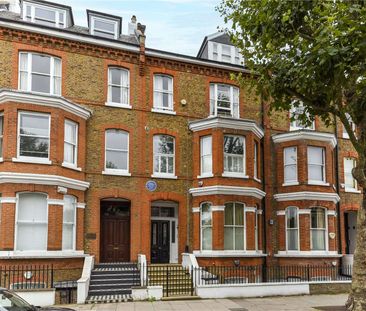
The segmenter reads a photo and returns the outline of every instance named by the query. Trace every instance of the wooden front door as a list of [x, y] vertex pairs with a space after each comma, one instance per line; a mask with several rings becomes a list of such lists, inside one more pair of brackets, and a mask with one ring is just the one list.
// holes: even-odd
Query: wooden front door
[[151, 225], [151, 263], [170, 263], [170, 222], [168, 221], [152, 220]]
[[116, 204], [116, 201], [111, 203], [102, 205], [101, 209], [102, 213], [101, 218], [101, 262], [107, 263], [108, 262], [126, 262], [130, 261], [130, 224], [129, 207]]

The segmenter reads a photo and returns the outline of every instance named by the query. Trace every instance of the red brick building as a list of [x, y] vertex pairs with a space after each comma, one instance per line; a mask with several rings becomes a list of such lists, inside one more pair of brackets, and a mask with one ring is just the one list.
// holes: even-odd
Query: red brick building
[[183, 252], [193, 252], [201, 264], [232, 265], [236, 259], [242, 264], [339, 263], [342, 256], [354, 253], [355, 216], [361, 200], [360, 192], [350, 173], [357, 157], [341, 126], [327, 127], [317, 118], [311, 127], [305, 128], [297, 121], [291, 121], [290, 115], [298, 112], [301, 106], [288, 113], [274, 113], [268, 116], [266, 103], [247, 86], [239, 86], [230, 79], [230, 74], [239, 72], [251, 79], [241, 63], [242, 59], [226, 35], [219, 33], [206, 37], [196, 57], [176, 54], [145, 47], [145, 28], [132, 17], [127, 34], [122, 34], [122, 21], [120, 17], [87, 10], [88, 28], [74, 25], [72, 8], [60, 4], [37, 0], [22, 0], [19, 8], [12, 2], [0, 8], [0, 102], [1, 106], [0, 221], [0, 263], [51, 262], [63, 267], [81, 267], [85, 254], [95, 255], [97, 262], [136, 261], [138, 254], [145, 254], [152, 263], [178, 263]]

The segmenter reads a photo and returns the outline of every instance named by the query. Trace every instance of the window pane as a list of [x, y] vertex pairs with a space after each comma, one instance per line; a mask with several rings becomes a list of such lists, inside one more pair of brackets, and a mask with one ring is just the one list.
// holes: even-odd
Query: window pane
[[20, 53], [20, 62], [19, 69], [22, 71], [28, 71], [28, 55], [30, 54], [26, 53]]
[[47, 250], [47, 224], [22, 224], [17, 224], [17, 250], [25, 251], [30, 250], [36, 250], [43, 251]]
[[114, 103], [120, 103], [122, 102], [121, 97], [121, 89], [120, 87], [112, 86], [111, 88], [110, 86], [111, 94], [111, 101]]
[[286, 165], [295, 164], [297, 163], [297, 148], [295, 147], [284, 148], [284, 153], [285, 163]]
[[235, 250], [244, 250], [244, 228], [242, 227], [236, 227], [235, 230]]
[[308, 159], [309, 163], [314, 164], [322, 165], [323, 163], [323, 148], [315, 147], [308, 147]]
[[37, 74], [32, 74], [32, 83], [31, 90], [35, 92], [48, 93], [50, 93], [50, 76], [39, 75]]
[[290, 250], [298, 250], [298, 230], [287, 230], [287, 249]]
[[128, 148], [128, 133], [120, 130], [107, 130], [106, 135], [106, 148], [109, 149], [127, 150]]
[[62, 239], [62, 249], [65, 250], [72, 250], [74, 247], [74, 225], [70, 224], [63, 224]]
[[77, 125], [74, 123], [67, 121], [65, 123], [65, 141], [75, 144], [76, 144], [76, 133]]
[[285, 167], [285, 174], [284, 178], [285, 182], [293, 181], [297, 181], [297, 166], [295, 165], [290, 165]]
[[202, 208], [201, 215], [201, 225], [204, 226], [209, 226], [212, 224], [212, 220], [211, 205], [207, 203], [206, 203], [202, 205], [201, 210]]
[[56, 20], [56, 12], [54, 11], [49, 10], [42, 8], [37, 8], [36, 6], [35, 11], [35, 17], [37, 18], [46, 19], [55, 22]]
[[54, 75], [58, 77], [61, 77], [62, 72], [60, 71], [62, 70], [61, 65], [61, 60], [57, 58], [54, 58]]
[[64, 198], [63, 217], [63, 222], [72, 223], [76, 222], [75, 221], [75, 215], [76, 203], [76, 199], [75, 197], [66, 195]]
[[64, 160], [65, 162], [75, 164], [76, 161], [75, 156], [75, 147], [73, 145], [66, 143], [64, 145]]
[[297, 208], [287, 208], [286, 212], [287, 220], [287, 228], [297, 228]]
[[208, 228], [202, 228], [202, 250], [211, 250], [212, 248], [212, 228], [210, 227], [206, 227]]
[[242, 204], [235, 203], [235, 225], [243, 226], [244, 224], [244, 208]]
[[20, 156], [35, 157], [48, 158], [49, 143], [49, 139], [47, 138], [41, 138], [33, 137], [21, 136], [20, 139]]
[[18, 214], [18, 221], [29, 221], [33, 222], [37, 221], [40, 222], [47, 222], [47, 203], [45, 195], [28, 193], [24, 193], [19, 195]]
[[225, 225], [233, 225], [234, 223], [234, 208], [233, 203], [226, 203], [225, 206]]
[[127, 157], [128, 153], [126, 152], [115, 151], [107, 150], [106, 155], [106, 168], [110, 169], [114, 169], [127, 170]]
[[227, 153], [241, 155], [243, 155], [244, 151], [243, 146], [244, 148], [244, 138], [239, 136], [224, 136], [224, 152]]
[[98, 20], [95, 19], [94, 22], [94, 27], [97, 28], [99, 29], [97, 30], [103, 30], [105, 31], [114, 33], [115, 25], [115, 23], [111, 23], [106, 21]]
[[225, 227], [224, 232], [224, 249], [227, 250], [234, 250], [234, 238], [233, 231], [234, 229], [230, 227]]
[[174, 138], [170, 136], [162, 135], [158, 135], [154, 136], [154, 153], [165, 154], [174, 154]]
[[320, 228], [324, 229], [326, 228], [325, 217], [325, 210], [321, 208], [315, 208], [311, 210], [311, 228], [318, 229]]
[[32, 54], [32, 72], [41, 73], [50, 75], [50, 66], [51, 58], [48, 56], [46, 56], [38, 54]]
[[21, 114], [20, 117], [20, 134], [48, 137], [49, 135], [49, 116], [43, 115], [39, 115]]
[[312, 250], [324, 250], [326, 249], [325, 240], [325, 231], [323, 230], [316, 230], [312, 229], [311, 231], [312, 243]]
[[323, 171], [323, 167], [319, 165], [309, 165], [308, 167], [309, 179], [315, 181], [324, 181]]

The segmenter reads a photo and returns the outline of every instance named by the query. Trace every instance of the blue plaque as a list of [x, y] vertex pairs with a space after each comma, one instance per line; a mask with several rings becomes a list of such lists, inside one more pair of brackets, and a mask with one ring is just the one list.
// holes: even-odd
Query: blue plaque
[[146, 182], [146, 189], [152, 192], [156, 190], [157, 188], [157, 183], [154, 181], [150, 181], [152, 180]]

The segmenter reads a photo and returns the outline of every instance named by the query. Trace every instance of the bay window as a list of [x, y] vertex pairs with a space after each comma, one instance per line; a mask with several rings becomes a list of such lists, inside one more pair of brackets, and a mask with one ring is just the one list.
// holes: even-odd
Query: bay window
[[224, 138], [224, 174], [231, 175], [236, 175], [241, 176], [245, 174], [245, 139], [243, 136], [225, 135]]
[[153, 139], [154, 172], [154, 175], [159, 176], [165, 176], [169, 177], [174, 176], [175, 172], [175, 141], [174, 137], [166, 135], [155, 135]]
[[18, 118], [18, 158], [38, 159], [40, 158], [45, 159], [49, 159], [50, 131], [50, 115], [46, 114], [37, 113], [29, 112], [20, 112]]
[[210, 116], [224, 116], [228, 117], [239, 118], [239, 88], [229, 85], [224, 84], [210, 83]]
[[311, 250], [316, 251], [326, 251], [327, 249], [326, 242], [327, 244], [327, 231], [326, 210], [323, 208], [317, 207], [311, 209], [311, 229], [310, 227], [311, 233]]
[[297, 147], [286, 147], [288, 148], [284, 148], [284, 183], [286, 184], [295, 183], [298, 181], [297, 168]]
[[308, 154], [308, 177], [309, 183], [317, 183], [324, 184], [326, 181], [325, 160], [325, 148], [319, 147], [313, 147], [309, 146], [307, 154]]
[[16, 216], [16, 250], [23, 251], [47, 251], [48, 226], [48, 210], [47, 197], [45, 194], [35, 193], [22, 193], [18, 195], [18, 200]]
[[245, 250], [245, 221], [244, 204], [240, 203], [225, 203], [224, 238], [224, 250]]
[[21, 52], [19, 55], [19, 90], [26, 91], [44, 93], [54, 95], [61, 95], [61, 59], [42, 54]]
[[108, 68], [108, 104], [112, 104], [116, 106], [127, 107], [129, 106], [129, 71], [125, 69], [117, 68]]
[[78, 140], [78, 127], [77, 123], [74, 122], [69, 120], [65, 120], [64, 127], [64, 163], [68, 165], [75, 166], [76, 168], [77, 164], [77, 160]]
[[173, 78], [167, 75], [155, 74], [154, 77], [154, 105], [153, 105], [156, 110], [164, 110], [173, 111]]
[[212, 136], [205, 136], [200, 138], [200, 152], [201, 152], [200, 156], [201, 162], [200, 160], [201, 166], [201, 176], [208, 176], [212, 175]]
[[356, 159], [352, 158], [344, 158], [344, 176], [345, 190], [357, 190], [357, 182], [354, 178], [352, 172], [353, 168], [357, 167], [356, 166]]
[[113, 172], [119, 174], [127, 174], [129, 169], [129, 133], [125, 131], [116, 129], [108, 129], [105, 134], [105, 172]]
[[298, 208], [296, 207], [288, 207], [286, 210], [286, 249], [289, 251], [298, 251], [299, 249], [299, 225], [298, 212]]
[[201, 250], [212, 250], [212, 216], [211, 203], [204, 203], [202, 204], [201, 205], [201, 215], [200, 213], [201, 219]]
[[69, 195], [64, 195], [63, 218], [62, 241], [62, 250], [75, 250], [76, 230], [76, 197]]

